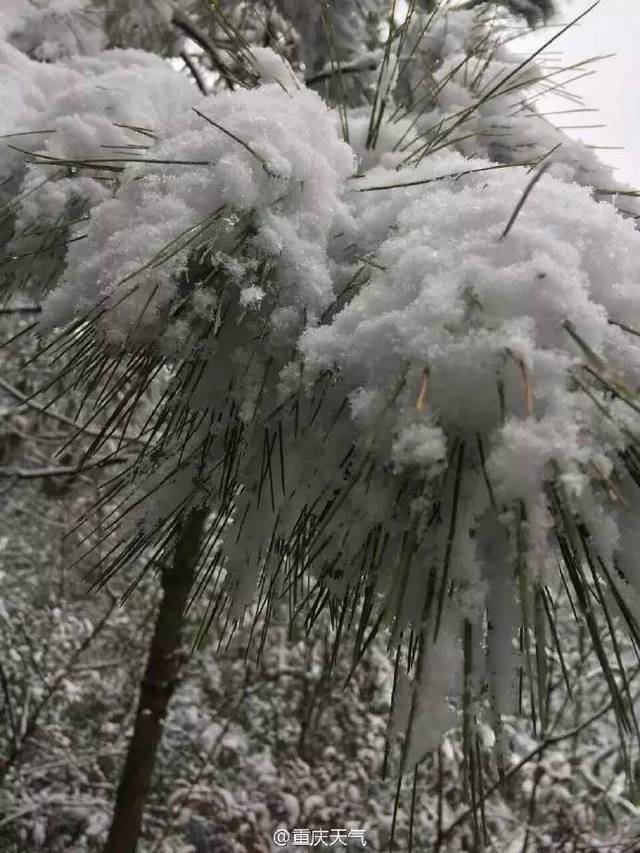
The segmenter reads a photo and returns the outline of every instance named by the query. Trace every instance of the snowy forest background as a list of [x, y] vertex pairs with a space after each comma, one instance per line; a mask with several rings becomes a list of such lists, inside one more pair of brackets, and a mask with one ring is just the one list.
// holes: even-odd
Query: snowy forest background
[[[238, 853], [304, 850], [308, 845], [275, 846], [276, 829], [364, 829], [367, 848], [352, 840], [351, 851], [632, 851], [640, 849], [638, 534], [640, 327], [638, 201], [591, 149], [555, 126], [581, 123], [570, 83], [592, 67], [589, 57], [576, 67], [519, 53], [512, 42], [529, 27], [545, 27], [553, 47], [586, 9], [575, 3], [556, 10], [548, 0], [335, 1], [4, 0], [0, 7], [0, 612], [0, 851]], [[551, 91], [567, 103], [558, 115], [542, 114], [539, 100]]]

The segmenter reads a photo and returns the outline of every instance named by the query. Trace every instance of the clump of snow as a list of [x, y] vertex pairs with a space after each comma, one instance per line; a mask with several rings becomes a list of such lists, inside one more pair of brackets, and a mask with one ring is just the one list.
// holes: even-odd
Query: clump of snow
[[300, 87], [300, 84], [290, 65], [286, 62], [271, 49], [262, 47], [253, 47], [251, 51], [251, 60], [256, 69], [263, 84], [276, 83], [280, 85], [285, 89], [291, 88], [295, 89]]
[[443, 461], [446, 455], [446, 446], [443, 434], [440, 428], [421, 423], [414, 423], [401, 429], [393, 444], [391, 453], [393, 461], [398, 469], [411, 466], [418, 466], [425, 467]]
[[[441, 182], [415, 201], [409, 191], [395, 190], [402, 198], [377, 207], [374, 192], [364, 217], [367, 233], [390, 233], [379, 249], [371, 279], [329, 325], [307, 330], [300, 345], [308, 370], [337, 367], [351, 391], [370, 392], [390, 387], [406, 363], [429, 366], [425, 417], [434, 417], [445, 430], [471, 438], [477, 431], [490, 436], [497, 484], [510, 499], [528, 496], [547, 477], [553, 459], [563, 466], [582, 468], [606, 439], [600, 431], [601, 417], [598, 410], [571, 380], [584, 355], [571, 329], [634, 387], [640, 378], [640, 347], [608, 319], [640, 322], [640, 301], [633, 297], [634, 268], [640, 261], [640, 247], [634, 226], [618, 217], [611, 206], [594, 204], [587, 191], [545, 175], [532, 193], [507, 237], [501, 240], [502, 231], [524, 191], [528, 179], [523, 169]], [[398, 172], [377, 170], [362, 186], [398, 182]], [[439, 159], [441, 175], [456, 171], [446, 155]], [[501, 413], [498, 381], [503, 381], [507, 412]], [[602, 265], [601, 246], [609, 245], [607, 268]], [[497, 458], [510, 447], [511, 458], [500, 465]], [[525, 470], [513, 462], [519, 457], [529, 460]], [[466, 164], [480, 169], [481, 160]], [[420, 385], [413, 388], [417, 403]]]
[[[10, 46], [0, 47], [1, 89], [4, 103], [10, 105], [0, 121], [2, 134], [19, 134], [6, 141], [13, 143], [14, 149], [4, 144], [0, 153], [0, 176], [16, 178], [26, 154], [35, 156], [36, 161], [28, 166], [19, 190], [23, 196], [18, 209], [18, 230], [32, 223], [55, 222], [72, 200], [79, 199], [86, 210], [113, 195], [114, 172], [100, 166], [69, 169], [65, 164], [70, 161], [103, 161], [114, 157], [113, 167], [119, 167], [119, 160], [144, 158], [147, 146], [152, 146], [155, 132], [162, 133], [177, 111], [185, 111], [199, 98], [186, 79], [172, 71], [164, 61], [153, 54], [134, 50], [109, 50], [92, 57], [75, 57], [63, 64], [46, 65], [28, 58]], [[135, 84], [135, 97], [130, 96]], [[56, 160], [63, 161], [57, 169]]]
[[[203, 114], [184, 112], [144, 156], [158, 162], [127, 168], [121, 192], [94, 208], [86, 239], [70, 247], [66, 280], [45, 306], [44, 316], [50, 324], [64, 323], [106, 298], [112, 306], [103, 324], [106, 335], [119, 338], [135, 324], [140, 334], [156, 326], [178, 293], [177, 277], [196, 249], [206, 258], [211, 251], [231, 257], [231, 246], [221, 250], [223, 232], [242, 226], [253, 231], [240, 271], [245, 300], [254, 302], [263, 285], [252, 278], [257, 264], [264, 274], [266, 263], [274, 266], [280, 306], [290, 304], [314, 317], [331, 299], [332, 286], [326, 253], [329, 231], [347, 213], [340, 199], [344, 181], [353, 170], [353, 156], [348, 146], [338, 139], [332, 115], [316, 94], [303, 89], [291, 94], [275, 83], [252, 90], [225, 94], [202, 104]], [[176, 250], [160, 265], [153, 262], [172, 244]], [[126, 280], [133, 294], [116, 307]]]
[[[487, 673], [498, 708], [509, 705], [512, 666], [508, 640], [519, 618], [504, 603], [519, 596], [494, 574], [496, 563], [509, 575], [516, 557], [510, 531], [520, 524], [522, 548], [532, 583], [548, 583], [554, 575], [558, 547], [547, 502], [549, 483], [556, 482], [575, 509], [584, 507], [597, 538], [614, 548], [621, 503], [609, 478], [629, 435], [629, 420], [602, 416], [607, 390], [596, 376], [620, 389], [637, 387], [640, 379], [640, 346], [611, 320], [640, 325], [640, 300], [633, 293], [636, 270], [640, 264], [640, 237], [630, 221], [621, 218], [611, 204], [594, 202], [588, 190], [545, 174], [536, 185], [506, 235], [504, 230], [532, 177], [522, 168], [485, 172], [487, 161], [464, 161], [445, 153], [410, 171], [377, 167], [356, 185], [360, 189], [414, 182], [417, 186], [359, 193], [354, 202], [364, 245], [380, 242], [365, 283], [329, 323], [304, 331], [299, 346], [308, 381], [328, 371], [335, 377], [334, 394], [349, 398], [361, 450], [412, 484], [414, 499], [399, 509], [397, 480], [382, 473], [369, 474], [366, 488], [350, 487], [342, 525], [341, 552], [346, 561], [356, 560], [371, 518], [369, 499], [377, 501], [389, 532], [387, 584], [378, 576], [379, 588], [399, 625], [433, 623], [435, 606], [427, 577], [430, 572], [444, 584], [442, 564], [450, 559], [449, 576], [457, 587], [455, 601], [469, 619], [476, 622], [487, 607], [495, 627]], [[404, 520], [404, 536], [412, 523], [425, 532], [403, 581], [404, 542], [399, 537], [392, 546], [396, 510]], [[455, 535], [448, 546], [446, 523], [431, 530], [428, 517], [439, 500], [456, 518]], [[491, 525], [492, 511], [524, 505], [527, 518], [501, 512], [502, 534]], [[441, 482], [444, 459], [460, 480], [443, 492]], [[609, 508], [595, 515], [593, 505], [604, 500]], [[353, 519], [366, 520], [360, 536]], [[604, 245], [608, 246], [606, 266], [601, 260]]]
[[423, 647], [414, 682], [410, 681], [401, 671], [396, 687], [396, 694], [391, 722], [391, 731], [407, 736], [403, 766], [404, 771], [410, 770], [428, 754], [438, 747], [443, 735], [455, 725], [457, 716], [450, 701], [457, 691], [462, 662], [457, 638], [459, 626], [453, 622], [445, 624], [435, 643], [429, 638], [423, 638]]
[[616, 194], [631, 188], [617, 182], [612, 168], [603, 163], [587, 145], [571, 138], [536, 110], [535, 97], [549, 82], [560, 87], [560, 80], [568, 80], [571, 69], [564, 73], [555, 68], [557, 79], [552, 76], [543, 56], [532, 61], [514, 51], [499, 34], [491, 31], [483, 17], [472, 10], [446, 8], [446, 4], [437, 14], [415, 14], [409, 27], [404, 54], [406, 62], [396, 95], [399, 101], [415, 111], [404, 125], [396, 120], [394, 129], [399, 160], [410, 162], [446, 144], [456, 147], [468, 157], [478, 156], [502, 163], [534, 163], [543, 159], [552, 165], [552, 174], [570, 183], [574, 182], [599, 190], [598, 199], [611, 199], [623, 213], [633, 216], [640, 213], [638, 199]]
[[53, 63], [77, 54], [91, 54], [99, 52], [108, 46], [104, 28], [105, 10], [89, 0], [41, 0], [37, 3], [26, 0], [4, 0], [0, 13], [0, 39], [6, 40], [21, 51], [39, 61]]

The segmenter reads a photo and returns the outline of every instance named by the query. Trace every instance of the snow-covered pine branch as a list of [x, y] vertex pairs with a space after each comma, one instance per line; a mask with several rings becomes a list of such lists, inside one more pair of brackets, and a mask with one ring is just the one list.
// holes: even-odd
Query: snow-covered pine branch
[[[408, 733], [403, 770], [419, 761], [451, 724], [452, 701], [467, 722], [482, 711], [485, 685], [494, 716], [511, 708], [515, 667], [527, 672], [533, 717], [545, 728], [545, 671], [538, 658], [554, 621], [544, 606], [546, 588], [564, 579], [596, 643], [601, 629], [593, 613], [616, 609], [637, 641], [639, 427], [640, 303], [635, 280], [640, 261], [640, 238], [630, 217], [636, 215], [633, 195], [616, 186], [609, 170], [535, 111], [534, 96], [549, 73], [542, 65], [513, 55], [480, 9], [411, 9], [403, 26], [376, 30], [382, 4], [371, 3], [366, 19], [339, 14], [336, 6], [303, 29], [298, 3], [281, 2], [278, 13], [298, 29], [292, 64], [269, 48], [249, 48], [235, 23], [224, 30], [244, 84], [204, 97], [163, 59], [137, 50], [110, 49], [108, 22], [118, 4], [104, 4], [105, 39], [65, 41], [41, 56], [29, 46], [36, 26], [52, 27], [84, 4], [54, 4], [4, 25], [3, 80], [12, 108], [5, 113], [0, 168], [7, 187], [11, 244], [5, 274], [14, 287], [45, 289], [40, 334], [55, 333], [52, 354], [65, 352], [81, 386], [121, 393], [96, 452], [119, 425], [124, 428], [148, 385], [163, 382], [161, 397], [143, 431], [149, 443], [122, 475], [117, 492], [119, 513], [104, 534], [113, 556], [105, 574], [146, 557], [167, 561], [190, 513], [207, 513], [193, 576], [207, 576], [223, 560], [224, 586], [213, 591], [210, 618], [240, 617], [257, 593], [260, 603], [288, 597], [312, 620], [322, 606], [351, 616], [360, 646], [368, 632], [388, 628], [392, 647], [408, 639], [413, 679], [402, 674], [394, 727]], [[357, 80], [360, 60], [369, 80], [356, 94], [340, 85], [324, 88], [329, 103], [303, 83], [308, 74]], [[135, 5], [125, 32], [155, 32], [154, 20], [172, 26], [169, 5], [155, 4], [150, 18]], [[600, 660], [623, 728], [633, 718], [605, 657]], [[512, 3], [524, 15], [539, 3]], [[382, 63], [371, 77], [371, 56]]]

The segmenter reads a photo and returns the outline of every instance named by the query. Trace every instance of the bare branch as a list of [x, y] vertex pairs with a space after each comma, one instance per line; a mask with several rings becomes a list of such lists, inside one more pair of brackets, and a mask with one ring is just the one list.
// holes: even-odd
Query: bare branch
[[83, 466], [56, 466], [37, 468], [5, 467], [0, 468], [0, 478], [35, 479], [75, 475], [98, 468], [102, 468], [113, 465], [121, 464], [131, 461], [126, 457], [108, 457], [110, 458], [101, 459]]
[[207, 34], [202, 32], [191, 19], [191, 18], [182, 11], [178, 9], [174, 9], [172, 19], [174, 25], [203, 49], [209, 57], [216, 71], [218, 71], [224, 80], [228, 89], [233, 90], [234, 84], [230, 72], [222, 61], [218, 58], [216, 47]]
[[[99, 430], [83, 426], [75, 421], [71, 418], [51, 410], [45, 405], [36, 403], [31, 399], [16, 388], [10, 383], [2, 377], [0, 377], [0, 387], [6, 391], [13, 397], [23, 404], [16, 408], [15, 412], [21, 411], [25, 408], [29, 408], [51, 418], [67, 425], [79, 432], [94, 437], [100, 437], [103, 433]], [[130, 436], [122, 436], [122, 440], [126, 442], [133, 442], [141, 444], [145, 443], [142, 439]]]
[[180, 51], [180, 58], [181, 58], [192, 75], [201, 93], [206, 96], [208, 93], [204, 80], [196, 64], [188, 54], [186, 50]]

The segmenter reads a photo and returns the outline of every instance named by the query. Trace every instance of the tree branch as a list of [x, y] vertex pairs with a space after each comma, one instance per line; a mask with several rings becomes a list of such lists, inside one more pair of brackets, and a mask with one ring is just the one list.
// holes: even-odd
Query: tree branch
[[35, 479], [73, 475], [83, 473], [96, 468], [101, 468], [113, 465], [120, 464], [130, 461], [127, 457], [107, 457], [79, 467], [73, 466], [56, 466], [37, 468], [5, 467], [0, 467], [0, 478]]
[[214, 67], [222, 76], [228, 89], [232, 90], [235, 87], [229, 71], [219, 58], [214, 44], [206, 33], [201, 32], [192, 19], [181, 10], [175, 9], [172, 16], [172, 23], [188, 37], [202, 48], [209, 57]]
[[40, 701], [31, 713], [19, 741], [14, 745], [5, 761], [0, 761], [0, 782], [3, 780], [20, 755], [25, 745], [35, 733], [41, 714], [46, 708], [59, 687], [65, 680], [79, 658], [103, 629], [118, 604], [118, 599], [112, 596], [108, 607], [105, 612], [94, 626], [88, 635], [79, 644], [71, 654], [65, 665], [51, 683]]
[[[611, 700], [585, 720], [571, 729], [560, 734], [548, 736], [536, 747], [532, 750], [506, 773], [503, 779], [498, 781], [485, 790], [474, 806], [470, 807], [460, 814], [442, 833], [438, 840], [440, 844], [448, 839], [454, 830], [472, 816], [494, 791], [498, 789], [503, 782], [509, 779], [517, 773], [529, 762], [549, 747], [568, 739], [574, 738], [585, 729], [609, 712], [614, 707], [614, 700]], [[627, 681], [631, 682], [640, 672], [640, 666]]]
[[180, 57], [183, 61], [191, 73], [201, 93], [206, 96], [208, 93], [202, 76], [197, 66], [189, 56], [186, 50], [180, 51]]
[[[29, 397], [23, 393], [2, 377], [0, 377], [0, 388], [4, 389], [8, 393], [22, 404], [13, 411], [4, 414], [13, 414], [25, 408], [30, 408], [44, 415], [67, 425], [71, 427], [79, 433], [83, 433], [93, 437], [100, 437], [102, 434], [100, 430], [91, 428], [78, 423], [71, 418], [51, 410], [48, 406], [36, 403]], [[127, 442], [133, 442], [139, 444], [146, 444], [143, 439], [125, 435], [117, 438]]]
[[34, 306], [24, 306], [4, 307], [0, 307], [0, 315], [29, 314], [36, 314], [41, 313], [42, 309], [40, 305]]
[[374, 61], [361, 62], [363, 60], [358, 60], [351, 64], [343, 64], [338, 67], [323, 70], [305, 79], [305, 85], [310, 86], [337, 75], [342, 74], [359, 73], [378, 69], [378, 63]]

